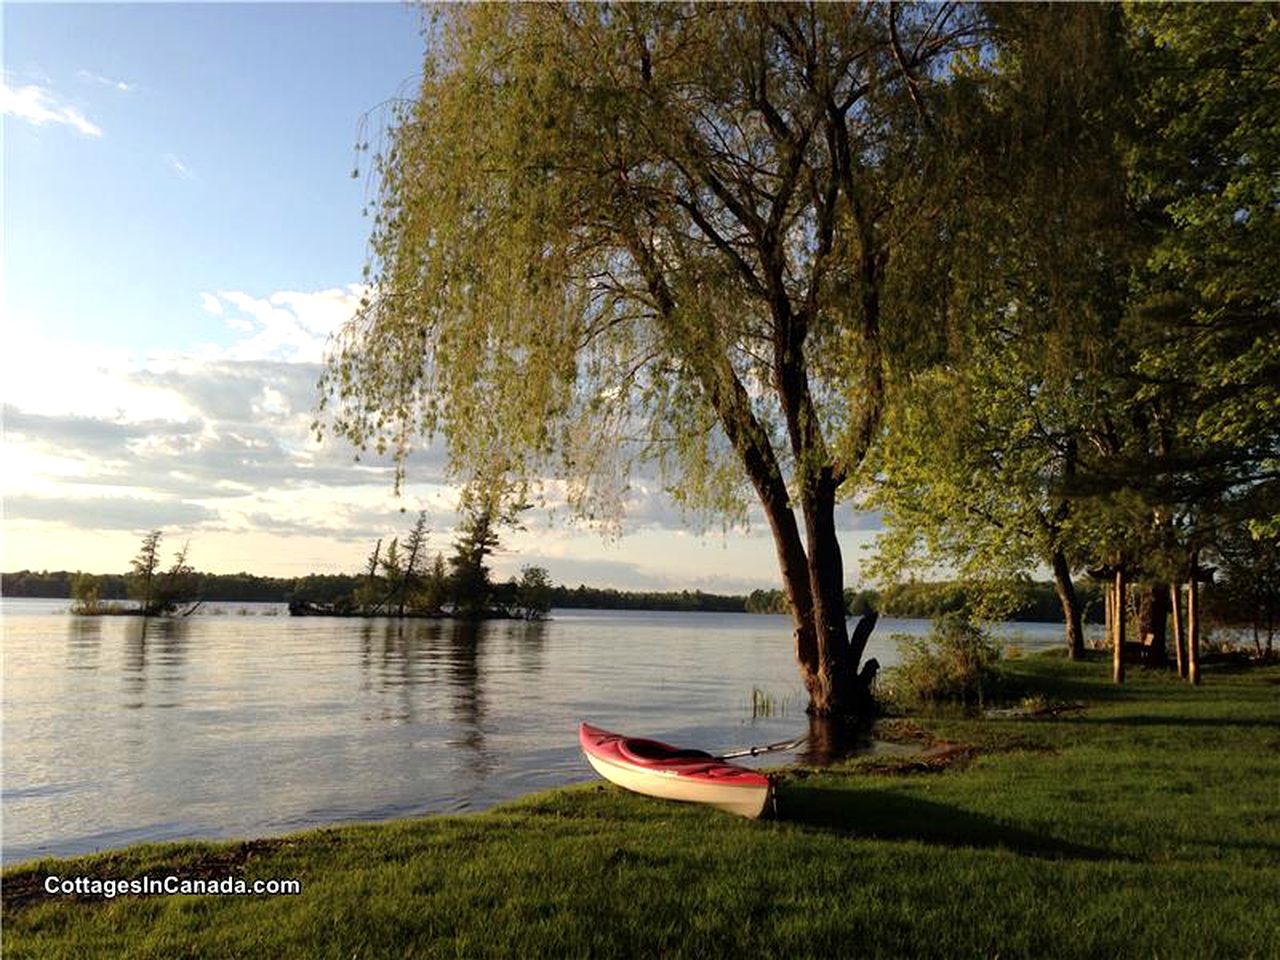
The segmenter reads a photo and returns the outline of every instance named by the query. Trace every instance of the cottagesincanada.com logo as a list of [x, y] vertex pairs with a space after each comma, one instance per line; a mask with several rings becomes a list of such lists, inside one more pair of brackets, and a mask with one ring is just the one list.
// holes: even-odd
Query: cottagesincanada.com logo
[[301, 881], [294, 879], [271, 879], [249, 880], [241, 877], [195, 878], [168, 875], [160, 877], [147, 876], [131, 878], [63, 877], [52, 875], [45, 877], [44, 892], [52, 896], [96, 896], [111, 899], [117, 896], [180, 895], [258, 896], [269, 895], [299, 895], [302, 889]]

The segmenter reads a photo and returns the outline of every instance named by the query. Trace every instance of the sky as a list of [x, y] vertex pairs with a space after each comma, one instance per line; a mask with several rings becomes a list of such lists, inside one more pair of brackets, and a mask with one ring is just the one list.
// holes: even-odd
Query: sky
[[[125, 571], [145, 531], [160, 528], [169, 549], [190, 541], [190, 560], [199, 570], [280, 576], [357, 571], [378, 539], [407, 533], [418, 510], [427, 510], [431, 549], [448, 552], [457, 520], [457, 491], [447, 483], [444, 451], [434, 446], [411, 455], [405, 489], [396, 496], [390, 464], [361, 460], [341, 439], [315, 439], [316, 387], [328, 339], [350, 316], [357, 302], [371, 223], [362, 213], [375, 187], [354, 146], [383, 130], [388, 100], [413, 95], [425, 45], [420, 10], [400, 3], [34, 4], [0, 4], [3, 39], [3, 229], [0, 264], [3, 509], [0, 569]], [[637, 482], [619, 538], [582, 527], [562, 513], [530, 512], [523, 531], [508, 532], [492, 566], [501, 579], [529, 564], [545, 566], [555, 582], [636, 589], [697, 589], [735, 593], [779, 584], [773, 543], [762, 521], [742, 530], [704, 532], [676, 509], [657, 484]], [[850, 584], [876, 528], [875, 518], [845, 509], [839, 516]]]

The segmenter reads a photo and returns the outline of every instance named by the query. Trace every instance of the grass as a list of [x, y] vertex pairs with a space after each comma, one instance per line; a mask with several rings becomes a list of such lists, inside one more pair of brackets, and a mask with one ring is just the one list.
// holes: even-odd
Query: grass
[[[324, 830], [253, 843], [143, 846], [84, 859], [23, 864], [4, 873], [5, 957], [647, 957], [790, 956], [905, 957], [1276, 957], [1280, 948], [1280, 668], [1209, 667], [1199, 690], [1138, 669], [1120, 690], [1107, 683], [1108, 662], [1031, 657], [1006, 664], [1039, 702], [1083, 704], [1083, 709], [1032, 716], [898, 720], [893, 726], [942, 746], [916, 758], [869, 757], [823, 771], [789, 771], [780, 792], [781, 820], [754, 823], [706, 809], [661, 803], [598, 784], [554, 791], [479, 814]], [[132, 877], [169, 874], [302, 879], [303, 892], [293, 897], [132, 897], [85, 903], [38, 892], [44, 875]]]

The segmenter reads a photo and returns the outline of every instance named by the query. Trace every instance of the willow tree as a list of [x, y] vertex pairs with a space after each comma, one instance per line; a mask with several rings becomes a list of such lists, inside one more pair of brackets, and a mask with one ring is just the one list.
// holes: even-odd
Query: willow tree
[[846, 713], [856, 701], [862, 637], [850, 644], [843, 605], [843, 565], [834, 514], [881, 426], [887, 364], [914, 341], [922, 313], [894, 291], [894, 260], [931, 214], [917, 198], [931, 159], [930, 104], [973, 39], [977, 9], [966, 5], [455, 5], [435, 13], [420, 92], [396, 117], [375, 168], [380, 188], [371, 246], [370, 293], [362, 311], [336, 340], [322, 387], [337, 434], [403, 458], [418, 439], [442, 436], [459, 477], [555, 478], [569, 507], [587, 517], [618, 517], [635, 468], [655, 463], [676, 501], [738, 523], [754, 494], [769, 525], [794, 622], [796, 653], [814, 714]]

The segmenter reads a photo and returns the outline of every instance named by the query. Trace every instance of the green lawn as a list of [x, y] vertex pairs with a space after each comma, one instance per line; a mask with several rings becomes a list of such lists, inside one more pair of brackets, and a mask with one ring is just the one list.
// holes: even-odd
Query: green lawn
[[[4, 873], [4, 956], [269, 957], [526, 956], [855, 957], [1280, 957], [1280, 668], [1209, 667], [1199, 690], [1135, 669], [1122, 690], [1107, 683], [1108, 663], [1034, 658], [1009, 663], [1023, 686], [1084, 707], [1048, 717], [917, 720], [929, 737], [974, 746], [946, 769], [865, 759], [831, 771], [790, 771], [780, 792], [781, 820], [763, 823], [630, 795], [593, 784], [528, 798], [488, 813], [317, 831], [259, 843], [144, 846], [89, 858], [21, 865]], [[44, 875], [134, 877], [173, 874], [301, 879], [304, 891], [293, 897], [130, 897], [83, 903], [38, 892]]]

